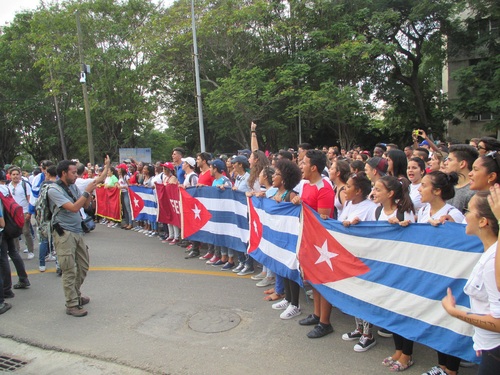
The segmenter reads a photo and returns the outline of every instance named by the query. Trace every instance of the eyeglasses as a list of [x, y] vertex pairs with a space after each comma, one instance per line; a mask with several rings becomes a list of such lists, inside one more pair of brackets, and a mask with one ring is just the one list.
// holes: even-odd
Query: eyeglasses
[[477, 146], [477, 150], [488, 150], [484, 147], [479, 145]]

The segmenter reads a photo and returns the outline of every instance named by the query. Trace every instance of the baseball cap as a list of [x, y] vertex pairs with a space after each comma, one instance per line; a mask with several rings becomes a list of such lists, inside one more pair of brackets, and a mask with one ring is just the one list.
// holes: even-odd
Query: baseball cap
[[192, 157], [186, 157], [188, 158], [183, 158], [181, 159], [182, 161], [187, 163], [188, 164], [192, 167], [194, 167], [196, 164], [196, 162], [194, 158]]
[[421, 147], [425, 145], [429, 146], [430, 145], [428, 141], [426, 140], [422, 141], [419, 145]]
[[379, 172], [380, 175], [383, 176], [387, 173], [388, 165], [387, 159], [378, 157], [371, 157], [367, 162], [368, 165]]
[[216, 160], [209, 161], [208, 164], [214, 166], [217, 170], [221, 171], [225, 169], [225, 163], [220, 159], [214, 159]]
[[247, 157], [243, 155], [239, 155], [237, 156], [236, 156], [231, 159], [231, 163], [233, 164], [235, 163], [239, 163], [247, 165], [249, 164]]
[[127, 170], [128, 169], [128, 165], [124, 163], [120, 164], [115, 168], [119, 168]]
[[238, 155], [243, 155], [247, 157], [245, 158], [249, 158], [251, 154], [251, 151], [248, 149], [241, 149], [243, 150], [238, 150]]
[[170, 170], [174, 170], [175, 168], [174, 169], [174, 164], [171, 162], [164, 162], [166, 163], [162, 164], [162, 166]]

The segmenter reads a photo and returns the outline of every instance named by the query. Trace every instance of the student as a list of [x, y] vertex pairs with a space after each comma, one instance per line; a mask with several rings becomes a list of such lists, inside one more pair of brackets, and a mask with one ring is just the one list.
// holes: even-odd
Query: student
[[[325, 219], [333, 217], [334, 201], [334, 194], [333, 189], [329, 182], [324, 180], [321, 173], [324, 169], [326, 165], [326, 158], [325, 154], [318, 150], [307, 150], [302, 156], [300, 167], [302, 172], [303, 179], [308, 181], [303, 186], [301, 196], [297, 196], [292, 199], [292, 203], [297, 204], [303, 202], [319, 213], [321, 217]], [[307, 338], [319, 338], [324, 336], [333, 332], [333, 328], [330, 322], [331, 304], [318, 292], [314, 289], [314, 313], [298, 322], [302, 325], [315, 325], [315, 328], [307, 334]]]
[[[467, 220], [466, 234], [478, 236], [483, 245], [484, 252], [472, 272], [464, 288], [464, 292], [469, 295], [471, 311], [467, 312], [457, 308], [455, 300], [449, 287], [446, 297], [442, 300], [443, 307], [450, 315], [474, 326], [473, 344], [474, 350], [482, 357], [477, 374], [486, 375], [493, 375], [500, 374], [500, 293], [495, 282], [495, 261], [499, 231], [498, 220], [492, 212], [493, 207], [498, 215], [498, 200], [491, 200], [492, 208], [488, 203], [488, 196], [490, 192], [482, 191], [477, 193], [470, 201], [466, 216]], [[440, 362], [438, 370], [446, 370]]]
[[[439, 171], [425, 175], [422, 181], [421, 187], [419, 188], [422, 198], [422, 202], [426, 204], [418, 211], [418, 223], [429, 223], [433, 225], [439, 225], [445, 222], [447, 216], [451, 216], [454, 221], [460, 223], [465, 219], [463, 215], [458, 209], [445, 202], [449, 199], [453, 198], [455, 193], [454, 186], [458, 181], [458, 177], [454, 172], [449, 175]], [[451, 375], [456, 375], [458, 371], [460, 362], [460, 358], [447, 354], [441, 352], [437, 352], [439, 365], [432, 368], [425, 374], [432, 375], [446, 374]], [[440, 367], [443, 372], [438, 372]]]
[[[373, 190], [374, 203], [379, 204], [376, 210], [376, 219], [379, 221], [387, 221], [392, 224], [398, 224], [402, 226], [407, 226], [411, 223], [415, 223], [415, 215], [413, 203], [409, 194], [409, 187], [410, 183], [406, 178], [398, 179], [392, 176], [386, 176], [378, 180]], [[390, 371], [397, 372], [403, 371], [410, 367], [414, 364], [412, 357], [413, 351], [413, 341], [407, 339], [397, 334], [393, 333], [393, 338], [395, 346], [395, 353], [384, 359], [382, 364], [389, 367]]]
[[404, 152], [400, 150], [390, 150], [387, 156], [388, 164], [388, 168], [387, 170], [388, 174], [399, 178], [406, 177], [407, 165], [407, 160], [406, 156]]
[[407, 170], [407, 176], [411, 183], [409, 188], [410, 190], [410, 196], [414, 205], [416, 212], [422, 207], [421, 196], [419, 190], [423, 176], [426, 174], [425, 165], [422, 159], [418, 158], [411, 158], [408, 163]]
[[476, 191], [487, 190], [496, 183], [500, 183], [500, 154], [496, 151], [492, 151], [485, 155], [479, 157], [473, 162], [472, 169], [469, 174], [470, 184], [470, 189]]
[[[347, 182], [346, 189], [346, 196], [347, 202], [339, 219], [346, 227], [357, 224], [362, 221], [376, 221], [375, 211], [377, 206], [373, 201], [367, 198], [371, 191], [371, 183], [364, 172], [361, 173], [352, 175]], [[364, 352], [376, 345], [376, 341], [372, 333], [372, 324], [362, 319], [355, 317], [356, 327], [354, 331], [343, 334], [342, 339], [346, 341], [352, 341], [359, 340], [353, 349], [357, 352]]]
[[334, 203], [334, 213], [333, 218], [336, 219], [339, 217], [342, 212], [344, 205], [346, 201], [345, 194], [345, 189], [347, 181], [350, 175], [350, 170], [349, 163], [344, 160], [334, 160], [329, 170], [329, 175], [330, 179], [334, 185], [335, 200]]

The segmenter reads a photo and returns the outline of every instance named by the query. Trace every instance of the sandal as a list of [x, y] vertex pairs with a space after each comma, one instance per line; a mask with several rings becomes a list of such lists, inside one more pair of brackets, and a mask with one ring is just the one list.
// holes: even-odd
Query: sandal
[[398, 361], [396, 361], [390, 366], [389, 370], [392, 372], [399, 372], [404, 371], [410, 367], [414, 364], [413, 360], [410, 359], [406, 365], [404, 365]]
[[382, 365], [387, 366], [385, 367], [389, 367], [393, 365], [396, 361], [390, 356], [388, 357], [387, 357], [382, 361]]
[[275, 292], [275, 289], [273, 288], [271, 288], [266, 290], [265, 289], [264, 294], [269, 294], [267, 295], [272, 294]]
[[265, 297], [264, 296], [264, 300], [269, 301], [276, 301], [284, 298], [284, 295], [279, 294], [275, 293], [273, 293], [269, 295]]

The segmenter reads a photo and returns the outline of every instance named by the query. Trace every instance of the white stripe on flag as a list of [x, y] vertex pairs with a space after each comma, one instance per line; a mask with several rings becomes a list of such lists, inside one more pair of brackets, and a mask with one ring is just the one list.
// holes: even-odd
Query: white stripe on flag
[[286, 215], [279, 215], [267, 213], [264, 209], [256, 208], [255, 209], [263, 226], [266, 226], [270, 228], [275, 231], [297, 236], [299, 235], [300, 227], [300, 218], [298, 217]]
[[298, 270], [298, 261], [294, 253], [282, 248], [277, 246], [263, 238], [262, 239], [259, 245], [259, 248], [261, 252], [276, 260], [292, 270]]
[[195, 197], [210, 211], [228, 212], [233, 213], [239, 216], [243, 216], [246, 220], [248, 210], [247, 205], [240, 202], [236, 200], [225, 199], [209, 198], [198, 196], [200, 197]]

